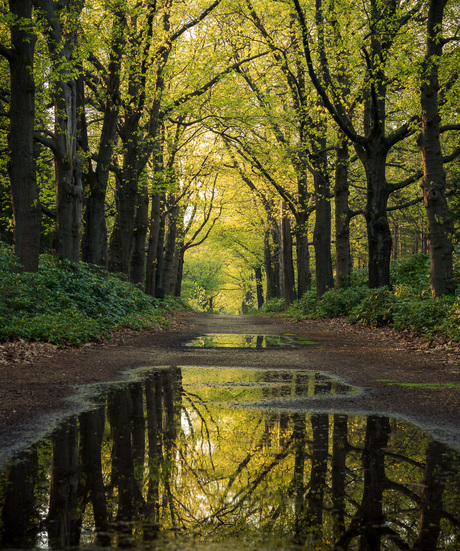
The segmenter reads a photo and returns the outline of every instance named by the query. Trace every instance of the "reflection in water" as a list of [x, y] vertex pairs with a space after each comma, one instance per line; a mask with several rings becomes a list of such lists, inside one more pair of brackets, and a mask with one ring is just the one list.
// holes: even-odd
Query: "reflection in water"
[[295, 335], [263, 335], [241, 334], [207, 334], [198, 337], [184, 344], [188, 347], [207, 348], [265, 348], [286, 347], [315, 344], [315, 342], [308, 338]]
[[230, 406], [228, 402], [246, 405], [275, 397], [288, 400], [294, 394], [314, 397], [317, 392], [334, 392], [335, 381], [315, 372], [241, 369], [213, 370], [189, 367], [153, 369], [144, 380], [110, 391], [106, 403], [65, 422], [50, 438], [22, 454], [1, 474], [2, 545], [9, 548], [83, 546], [159, 549], [212, 549], [236, 549], [244, 545], [255, 549], [358, 550], [411, 550], [460, 549], [460, 485], [459, 458], [454, 452], [410, 425], [386, 417], [313, 414], [287, 409], [271, 410]]

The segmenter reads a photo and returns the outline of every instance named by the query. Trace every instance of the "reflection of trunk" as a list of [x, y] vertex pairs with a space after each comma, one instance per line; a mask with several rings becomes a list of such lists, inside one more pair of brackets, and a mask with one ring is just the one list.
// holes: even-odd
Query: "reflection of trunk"
[[285, 211], [284, 203], [282, 201], [281, 208], [281, 251], [282, 267], [283, 295], [286, 307], [290, 305], [295, 299], [295, 283], [292, 250], [292, 238], [289, 219]]
[[10, 466], [7, 479], [1, 518], [3, 524], [1, 534], [1, 542], [4, 547], [30, 547], [39, 529], [36, 507], [35, 488], [38, 466], [38, 456], [35, 447], [31, 452], [27, 452], [16, 459], [15, 463]]
[[133, 449], [131, 435], [131, 428], [132, 408], [129, 389], [115, 393], [110, 398], [108, 406], [113, 438], [112, 484], [118, 487], [118, 509], [117, 520], [127, 521], [132, 520], [136, 517], [143, 500], [141, 492], [135, 481], [134, 468]]
[[305, 468], [306, 452], [305, 448], [306, 444], [306, 425], [305, 414], [293, 414], [294, 430], [293, 432], [295, 457], [294, 462], [294, 473], [292, 482], [292, 486], [294, 495], [295, 517], [293, 543], [302, 545], [304, 541], [303, 530], [305, 519], [305, 498], [304, 494], [305, 490], [304, 480]]
[[78, 473], [77, 422], [74, 418], [57, 432], [53, 441], [53, 461], [49, 511], [47, 520], [49, 541], [51, 547], [61, 547], [79, 544], [78, 524], [76, 526]]
[[321, 539], [322, 533], [323, 511], [323, 504], [325, 483], [327, 471], [329, 418], [326, 413], [321, 415], [311, 415], [311, 421], [313, 432], [313, 441], [312, 462], [310, 484], [310, 490], [307, 496], [307, 507], [306, 522], [304, 527], [305, 535], [309, 534], [309, 539], [316, 542]]
[[80, 524], [88, 502], [90, 498], [91, 500], [98, 542], [102, 545], [110, 546], [110, 539], [107, 535], [108, 522], [107, 507], [102, 471], [101, 448], [104, 433], [105, 415], [105, 407], [101, 407], [97, 409], [79, 415], [80, 437], [80, 448], [79, 452], [81, 475], [79, 491]]
[[333, 445], [332, 460], [332, 494], [334, 527], [334, 533], [335, 539], [345, 531], [345, 488], [346, 458], [348, 445], [347, 436], [347, 416], [336, 414], [334, 418]]
[[364, 473], [364, 489], [361, 508], [362, 516], [361, 526], [362, 534], [360, 545], [360, 550], [369, 551], [380, 549], [382, 530], [384, 530], [385, 521], [382, 507], [383, 493], [385, 481], [385, 451], [390, 433], [389, 418], [369, 416], [367, 423], [365, 445], [362, 458]]
[[35, 102], [35, 89], [33, 71], [33, 63], [36, 39], [31, 27], [32, 7], [32, 0], [9, 0], [10, 10], [18, 23], [11, 25], [11, 48], [8, 58], [10, 66], [11, 95], [9, 112], [10, 124], [8, 139], [9, 160], [8, 167], [14, 216], [14, 250], [18, 259], [26, 271], [37, 271], [39, 255], [41, 214], [34, 162], [33, 141]]
[[155, 522], [159, 519], [160, 508], [159, 497], [160, 473], [162, 458], [162, 387], [163, 371], [154, 371], [151, 376], [145, 381], [146, 405], [147, 409], [148, 431], [149, 467], [148, 478], [148, 497], [147, 501], [148, 513], [150, 521]]
[[134, 460], [135, 478], [138, 485], [141, 489], [143, 482], [144, 458], [145, 454], [145, 423], [143, 401], [143, 387], [141, 383], [136, 383], [131, 388], [132, 423], [131, 421], [132, 428], [133, 462]]
[[440, 529], [440, 521], [442, 516], [443, 510], [442, 498], [451, 462], [449, 450], [444, 444], [431, 440], [428, 446], [424, 482], [421, 498], [421, 520], [419, 533], [416, 541], [414, 545], [414, 551], [435, 551], [437, 548], [437, 542]]

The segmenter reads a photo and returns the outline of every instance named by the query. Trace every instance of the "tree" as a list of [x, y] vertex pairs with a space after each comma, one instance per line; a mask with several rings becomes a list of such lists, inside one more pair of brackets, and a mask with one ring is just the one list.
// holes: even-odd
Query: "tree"
[[[365, 68], [356, 67], [358, 73], [355, 79], [355, 94], [361, 94], [363, 102], [363, 120], [361, 133], [357, 130], [347, 114], [349, 107], [353, 102], [351, 97], [342, 97], [339, 87], [332, 77], [333, 73], [323, 44], [318, 40], [319, 69], [315, 66], [312, 55], [310, 31], [303, 8], [298, 0], [292, 0], [301, 33], [305, 61], [311, 79], [325, 107], [339, 128], [352, 142], [365, 170], [367, 185], [367, 198], [365, 212], [367, 226], [369, 257], [369, 287], [378, 287], [390, 284], [390, 264], [392, 240], [387, 213], [388, 196], [395, 189], [388, 185], [386, 178], [386, 164], [388, 155], [392, 147], [401, 142], [413, 133], [413, 126], [417, 119], [417, 114], [408, 115], [404, 122], [394, 121], [389, 125], [387, 109], [390, 82], [398, 85], [402, 84], [400, 78], [391, 81], [387, 76], [386, 72], [392, 59], [392, 51], [402, 30], [420, 9], [419, 5], [414, 5], [404, 13], [397, 2], [386, 0], [370, 0], [365, 12], [366, 22], [366, 32], [359, 33], [359, 37]], [[315, 6], [322, 12], [322, 4], [320, 0]], [[358, 79], [363, 79], [363, 85]]]
[[440, 116], [438, 102], [439, 79], [438, 74], [439, 70], [438, 65], [442, 55], [443, 43], [442, 33], [443, 15], [447, 0], [430, 0], [428, 12], [426, 50], [424, 62], [421, 86], [422, 127], [418, 143], [422, 153], [424, 173], [422, 187], [428, 223], [431, 261], [430, 277], [432, 294], [433, 298], [445, 294], [454, 292], [452, 245], [453, 221], [450, 213], [445, 194], [445, 177], [444, 164], [440, 140]]
[[52, 0], [35, 0], [40, 9], [44, 22], [47, 43], [52, 66], [52, 74], [50, 83], [52, 100], [54, 105], [54, 132], [52, 133], [45, 129], [36, 138], [53, 151], [55, 167], [57, 219], [54, 240], [55, 251], [58, 255], [73, 261], [78, 261], [80, 257], [80, 244], [83, 196], [82, 173], [82, 160], [77, 148], [77, 106], [78, 100], [77, 85], [78, 59], [77, 46], [78, 22], [84, 6], [84, 0], [65, 0], [57, 4]]
[[34, 56], [36, 37], [32, 20], [32, 0], [10, 0], [9, 5], [12, 18], [10, 27], [11, 47], [0, 46], [0, 53], [8, 60], [10, 69], [10, 95], [8, 151], [9, 161], [8, 165], [14, 221], [14, 251], [24, 269], [28, 271], [37, 271], [39, 258], [41, 211], [36, 178], [33, 143], [35, 112]]

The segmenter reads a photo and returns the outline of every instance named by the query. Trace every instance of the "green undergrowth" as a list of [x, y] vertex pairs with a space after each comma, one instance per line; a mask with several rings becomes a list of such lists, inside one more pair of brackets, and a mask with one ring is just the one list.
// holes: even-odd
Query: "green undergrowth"
[[165, 315], [172, 311], [187, 308], [180, 299], [168, 298], [161, 300], [148, 296], [138, 287], [124, 280], [120, 276], [84, 263], [74, 263], [47, 255], [41, 255], [38, 273], [20, 273], [10, 247], [0, 242], [0, 340], [16, 338], [61, 344], [65, 343], [74, 344], [105, 339], [114, 331], [124, 328], [140, 330], [167, 326]]
[[[438, 338], [448, 341], [460, 341], [460, 252], [458, 248], [455, 257], [455, 274], [458, 287], [453, 295], [432, 299], [429, 278], [429, 256], [420, 254], [411, 256], [407, 260], [394, 262], [391, 268], [392, 287], [373, 289], [367, 288], [367, 270], [360, 270], [354, 273], [349, 286], [340, 290], [334, 289], [328, 291], [317, 301], [315, 288], [306, 293], [286, 310], [287, 315], [295, 320], [322, 318], [347, 317], [351, 323], [359, 323], [375, 327], [390, 326], [397, 330], [410, 330], [431, 339]], [[270, 312], [270, 303], [265, 309]]]

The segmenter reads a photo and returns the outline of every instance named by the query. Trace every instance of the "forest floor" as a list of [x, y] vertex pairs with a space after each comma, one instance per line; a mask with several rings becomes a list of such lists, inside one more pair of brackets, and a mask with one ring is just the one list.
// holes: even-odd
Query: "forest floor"
[[[350, 325], [344, 320], [309, 320], [295, 323], [281, 316], [234, 316], [181, 313], [172, 317], [169, 329], [162, 331], [141, 332], [121, 331], [105, 343], [84, 345], [80, 347], [59, 347], [43, 343], [12, 342], [0, 344], [0, 460], [21, 449], [68, 412], [77, 411], [83, 406], [75, 398], [77, 389], [83, 384], [126, 379], [132, 369], [141, 367], [194, 365], [220, 367], [231, 366], [314, 370], [334, 375], [361, 389], [361, 393], [339, 398], [299, 399], [297, 404], [309, 411], [372, 413], [407, 419], [460, 449], [460, 345], [437, 345], [409, 333], [398, 333], [388, 329], [373, 329]], [[184, 347], [186, 340], [206, 333], [234, 333], [268, 335], [295, 334], [313, 339], [318, 344], [293, 348], [238, 349], [234, 348], [205, 349]]]

